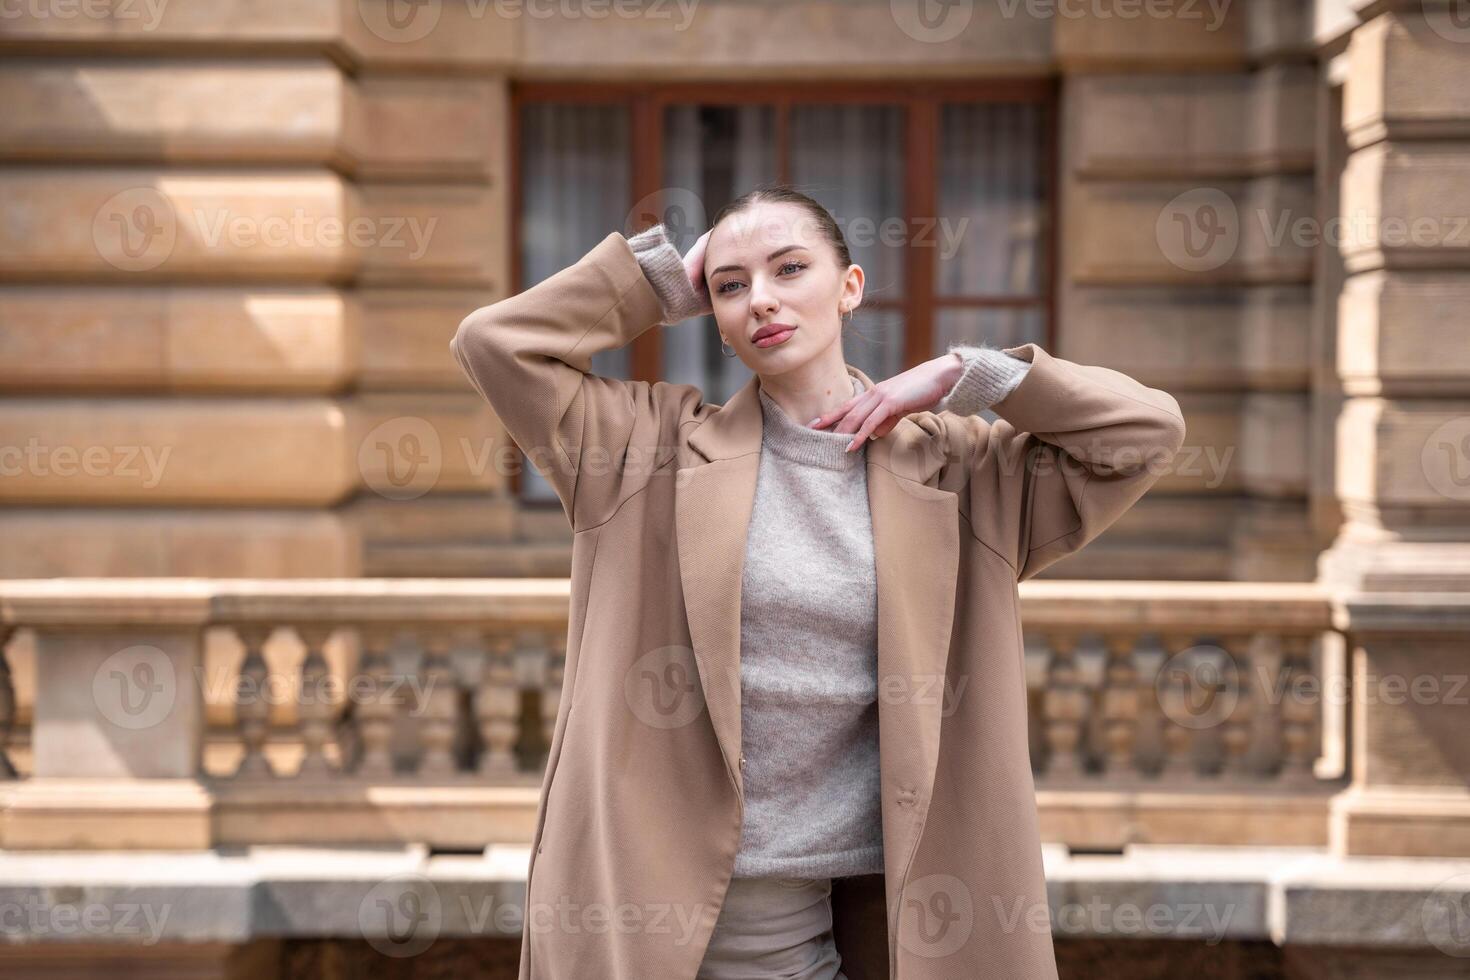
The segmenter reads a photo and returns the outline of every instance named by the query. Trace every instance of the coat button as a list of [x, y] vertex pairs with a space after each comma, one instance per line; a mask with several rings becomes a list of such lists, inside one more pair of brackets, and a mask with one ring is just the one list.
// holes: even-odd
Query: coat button
[[739, 758], [739, 766], [743, 769], [746, 764], [746, 759], [744, 754], [742, 753]]

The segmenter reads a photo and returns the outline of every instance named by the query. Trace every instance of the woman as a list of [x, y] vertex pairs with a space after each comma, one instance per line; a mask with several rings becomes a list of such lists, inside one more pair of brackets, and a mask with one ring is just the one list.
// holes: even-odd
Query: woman
[[[842, 359], [841, 322], [861, 303], [863, 278], [830, 214], [807, 195], [766, 186], [731, 202], [682, 260], [660, 225], [627, 239], [613, 232], [575, 265], [462, 321], [450, 350], [554, 488], [575, 530], [566, 673], [533, 839], [520, 978], [918, 978], [1055, 976], [1027, 745], [1017, 583], [1084, 545], [1132, 505], [1174, 456], [1185, 432], [1175, 399], [1112, 370], [1064, 362], [1031, 343], [1005, 350], [960, 346], [877, 384]], [[727, 356], [740, 356], [754, 377], [723, 406], [706, 403], [696, 386], [612, 380], [589, 373], [591, 355], [701, 312], [713, 312]], [[977, 414], [990, 406], [1001, 419], [992, 426]]]

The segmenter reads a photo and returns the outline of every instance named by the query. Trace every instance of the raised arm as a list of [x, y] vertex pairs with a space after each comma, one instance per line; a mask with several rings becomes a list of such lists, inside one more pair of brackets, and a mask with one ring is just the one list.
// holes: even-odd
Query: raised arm
[[[925, 415], [923, 425], [938, 428], [948, 462], [965, 470], [971, 524], [979, 538], [1013, 564], [1020, 582], [1087, 544], [1126, 512], [1163, 473], [1182, 444], [1187, 429], [1175, 398], [1113, 369], [1073, 363], [1030, 343], [1010, 348], [951, 348], [964, 362], [963, 374], [940, 405], [940, 413]], [[988, 407], [1000, 418], [992, 425], [977, 415]]]
[[950, 391], [940, 403], [938, 410], [963, 415], [977, 415], [1010, 393], [1023, 379], [1031, 366], [1029, 361], [991, 347], [951, 344], [946, 352], [957, 356], [962, 366], [962, 372]]
[[520, 293], [474, 311], [460, 323], [449, 348], [473, 385], [492, 406], [509, 434], [553, 487], [574, 529], [600, 524], [626, 495], [639, 489], [657, 468], [672, 459], [679, 419], [693, 414], [702, 400], [696, 386], [626, 381], [591, 374], [591, 357], [599, 351], [621, 348], [654, 325], [677, 322], [700, 310], [700, 302], [661, 224], [629, 239], [613, 231], [575, 263]]

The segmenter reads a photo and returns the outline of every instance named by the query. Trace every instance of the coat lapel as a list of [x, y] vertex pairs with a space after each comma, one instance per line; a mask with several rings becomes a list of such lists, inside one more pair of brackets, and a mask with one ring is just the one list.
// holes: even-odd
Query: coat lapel
[[[937, 761], [958, 568], [958, 499], [955, 493], [926, 486], [928, 436], [907, 420], [867, 446], [866, 480], [874, 537], [878, 601], [878, 654], [882, 811], [891, 958], [900, 892], [931, 799]], [[688, 445], [702, 458], [676, 472], [676, 518], [680, 573], [695, 656], [706, 705], [733, 785], [742, 796], [740, 694], [740, 600], [745, 547], [759, 469], [762, 427], [758, 376], [754, 376], [723, 406], [710, 414], [688, 437]], [[848, 372], [873, 385], [867, 375], [849, 365]]]

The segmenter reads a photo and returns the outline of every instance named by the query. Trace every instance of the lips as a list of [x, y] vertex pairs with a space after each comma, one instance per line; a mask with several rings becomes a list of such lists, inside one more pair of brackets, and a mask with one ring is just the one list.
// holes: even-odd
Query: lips
[[796, 330], [794, 325], [779, 322], [765, 325], [759, 328], [751, 337], [751, 343], [756, 344], [763, 340], [787, 332]]

